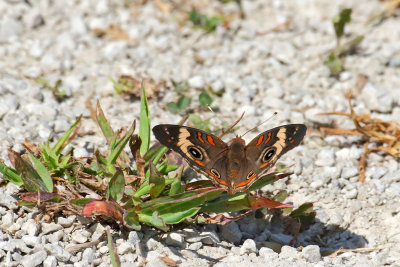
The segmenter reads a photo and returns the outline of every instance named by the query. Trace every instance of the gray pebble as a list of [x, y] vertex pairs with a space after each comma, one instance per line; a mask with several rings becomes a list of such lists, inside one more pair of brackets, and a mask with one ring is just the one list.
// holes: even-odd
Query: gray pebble
[[318, 154], [315, 163], [318, 166], [330, 166], [334, 164], [335, 163], [334, 152], [331, 150], [321, 150]]
[[299, 257], [297, 249], [286, 245], [281, 248], [281, 252], [279, 254], [279, 258], [284, 259], [297, 258]]
[[69, 260], [71, 258], [71, 254], [59, 245], [56, 243], [52, 244], [45, 244], [44, 248], [45, 248], [47, 252], [51, 255], [54, 255], [57, 259], [59, 261], [65, 262]]
[[351, 177], [353, 177], [357, 175], [358, 175], [358, 169], [355, 167], [346, 167], [342, 169], [341, 177], [345, 179], [347, 179]]
[[201, 89], [204, 88], [205, 84], [205, 82], [202, 76], [195, 76], [191, 78], [188, 81], [189, 86], [197, 89]]
[[23, 242], [27, 245], [31, 247], [35, 247], [36, 245], [40, 243], [40, 238], [36, 236], [30, 235], [26, 235], [22, 237]]
[[131, 252], [132, 252], [132, 244], [128, 242], [123, 242], [117, 246], [117, 252], [119, 255], [123, 255], [128, 253]]
[[43, 267], [56, 267], [57, 265], [57, 260], [55, 256], [48, 256], [43, 262]]
[[182, 235], [177, 233], [169, 233], [166, 238], [165, 241], [166, 244], [171, 246], [180, 247], [184, 248], [185, 246], [185, 241]]
[[42, 233], [45, 234], [46, 234], [60, 230], [64, 229], [63, 228], [61, 225], [54, 223], [42, 223], [41, 228]]
[[278, 253], [277, 253], [273, 250], [271, 248], [265, 247], [261, 247], [259, 251], [259, 255], [264, 258], [266, 262], [269, 262], [274, 260], [278, 258]]
[[248, 240], [245, 240], [240, 249], [240, 253], [241, 255], [245, 254], [256, 253], [258, 250], [256, 246], [256, 245], [255, 241], [251, 239], [246, 239]]
[[33, 254], [24, 256], [24, 257], [21, 262], [22, 265], [28, 267], [32, 267], [37, 266], [43, 263], [44, 260], [46, 259], [47, 255], [46, 251], [42, 251], [39, 251]]
[[71, 226], [72, 226], [72, 225], [76, 218], [76, 216], [72, 215], [74, 216], [70, 216], [66, 218], [64, 217], [58, 217], [57, 219], [57, 223], [61, 225], [63, 227], [67, 228]]
[[33, 236], [37, 236], [39, 232], [40, 228], [40, 226], [36, 221], [32, 219], [28, 219], [22, 226], [21, 229], [25, 231], [28, 235]]
[[81, 244], [85, 243], [91, 235], [91, 233], [85, 229], [81, 229], [74, 231], [71, 235], [71, 237], [72, 241], [76, 243]]
[[232, 243], [238, 243], [241, 241], [242, 235], [242, 234], [237, 223], [235, 222], [233, 222], [229, 224], [224, 226], [219, 226], [219, 229], [221, 233], [221, 236], [226, 240]]
[[319, 246], [315, 245], [309, 245], [302, 249], [302, 255], [308, 262], [315, 263], [319, 262], [321, 259], [320, 249]]

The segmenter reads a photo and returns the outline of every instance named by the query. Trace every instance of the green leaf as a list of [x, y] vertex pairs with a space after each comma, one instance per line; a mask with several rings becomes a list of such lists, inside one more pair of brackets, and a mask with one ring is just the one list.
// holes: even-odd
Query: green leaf
[[134, 230], [139, 231], [141, 230], [141, 226], [139, 222], [139, 217], [137, 213], [132, 209], [130, 209], [125, 212], [127, 212], [125, 217], [124, 220], [126, 224], [134, 229]]
[[149, 222], [150, 222], [150, 224], [164, 231], [167, 231], [169, 229], [166, 224], [164, 220], [160, 217], [157, 211], [154, 211]]
[[171, 185], [171, 186], [170, 190], [168, 194], [169, 196], [174, 195], [176, 195], [184, 192], [185, 188], [181, 183], [181, 175], [177, 176], [179, 177], [176, 177]]
[[[72, 140], [71, 136], [76, 129], [80, 123], [82, 116], [81, 114], [77, 119], [74, 124], [70, 126], [70, 127], [59, 140], [54, 146], [52, 149], [56, 155], [60, 155], [65, 146]], [[74, 133], [73, 137], [76, 133], [75, 133]]]
[[115, 139], [115, 134], [109, 123], [106, 118], [100, 104], [99, 100], [97, 100], [96, 113], [96, 119], [99, 126], [102, 131], [108, 142], [109, 143], [111, 143], [111, 139]]
[[147, 99], [146, 96], [145, 89], [142, 85], [141, 107], [140, 112], [140, 122], [139, 135], [141, 139], [142, 143], [141, 142], [140, 152], [141, 156], [145, 155], [145, 154], [149, 148], [150, 144], [150, 116]]
[[107, 194], [106, 198], [108, 201], [110, 197], [116, 201], [120, 201], [122, 199], [125, 187], [125, 180], [123, 172], [119, 169], [118, 169], [109, 182], [107, 188]]
[[185, 110], [189, 105], [189, 98], [183, 95], [178, 99], [177, 106], [179, 110]]
[[121, 262], [117, 253], [117, 250], [114, 243], [113, 242], [109, 227], [107, 227], [106, 231], [108, 243], [108, 245], [111, 261], [113, 267], [117, 267], [121, 266]]
[[282, 190], [276, 194], [273, 199], [274, 201], [283, 202], [287, 197], [288, 196], [288, 192], [286, 190]]
[[176, 114], [180, 112], [178, 111], [180, 111], [178, 106], [177, 103], [173, 102], [168, 102], [170, 103], [166, 103], [168, 104], [166, 105], [168, 109], [171, 113]]
[[202, 14], [195, 10], [192, 10], [189, 14], [189, 20], [196, 26], [208, 32], [216, 31], [215, 30], [218, 24], [220, 24], [223, 20], [222, 18], [214, 17], [209, 18], [205, 15]]
[[199, 96], [199, 102], [202, 107], [206, 107], [212, 104], [213, 100], [209, 94], [205, 92], [202, 92]]
[[196, 128], [203, 130], [207, 132], [211, 132], [210, 126], [209, 124], [209, 120], [202, 120], [201, 117], [195, 114], [190, 114], [189, 116], [189, 120], [195, 127]]
[[324, 63], [328, 68], [330, 72], [331, 75], [334, 76], [338, 75], [343, 69], [343, 62], [335, 53], [331, 53], [325, 60]]
[[150, 196], [153, 198], [155, 198], [159, 196], [164, 189], [165, 187], [165, 180], [162, 176], [158, 171], [155, 166], [155, 165], [150, 162], [150, 174], [149, 183], [151, 187], [150, 190]]
[[309, 213], [313, 211], [313, 204], [311, 203], [304, 203], [298, 208], [291, 213], [290, 216], [296, 218], [294, 217], [298, 217], [307, 213]]
[[23, 181], [21, 178], [14, 169], [7, 166], [1, 161], [0, 162], [0, 172], [4, 175], [3, 179], [7, 180], [13, 183], [19, 187], [19, 186], [23, 185]]
[[53, 182], [51, 177], [47, 169], [46, 168], [39, 159], [38, 159], [31, 154], [29, 153], [30, 156], [34, 164], [35, 164], [36, 170], [39, 175], [43, 181], [46, 187], [46, 192], [48, 192], [52, 193], [53, 191]]
[[111, 165], [115, 164], [115, 163], [122, 152], [126, 145], [129, 141], [135, 129], [135, 121], [128, 131], [120, 140], [116, 141], [111, 145], [110, 146], [110, 153], [108, 159], [109, 164]]
[[351, 17], [352, 9], [344, 9], [340, 11], [340, 13], [336, 15], [333, 19], [333, 23], [336, 35], [336, 36], [340, 41], [340, 39], [343, 35], [345, 25], [351, 21]]
[[28, 192], [38, 192], [36, 191], [44, 192], [48, 192], [48, 190], [46, 186], [40, 176], [29, 162], [22, 158], [17, 152], [10, 150], [8, 154], [9, 157], [11, 162], [13, 162], [14, 166], [16, 170], [20, 175], [25, 187]]

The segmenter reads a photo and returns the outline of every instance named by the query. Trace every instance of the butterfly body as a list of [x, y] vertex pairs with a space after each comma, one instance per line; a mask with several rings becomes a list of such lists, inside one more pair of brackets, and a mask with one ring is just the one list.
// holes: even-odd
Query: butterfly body
[[306, 130], [306, 126], [301, 124], [293, 124], [277, 127], [262, 133], [255, 138], [247, 145], [242, 137], [237, 137], [231, 140], [229, 145], [216, 136], [194, 128], [176, 125], [162, 124], [154, 127], [153, 132], [160, 143], [170, 148], [184, 157], [191, 166], [211, 179], [215, 185], [225, 188], [231, 194], [248, 189], [248, 187], [269, 170], [275, 163], [279, 157], [299, 144], [305, 136]]

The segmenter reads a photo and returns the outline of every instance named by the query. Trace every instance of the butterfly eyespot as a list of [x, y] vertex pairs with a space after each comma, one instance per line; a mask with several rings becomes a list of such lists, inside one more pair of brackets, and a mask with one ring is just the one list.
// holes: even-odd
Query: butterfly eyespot
[[218, 178], [220, 178], [220, 174], [219, 173], [216, 169], [211, 169], [210, 172], [216, 176]]
[[253, 177], [254, 173], [255, 175], [254, 171], [250, 171], [246, 178], [248, 180]]
[[263, 162], [267, 162], [274, 156], [276, 152], [276, 148], [274, 147], [270, 147], [272, 148], [267, 149], [264, 153], [262, 158]]
[[202, 160], [203, 158], [203, 154], [200, 149], [197, 148], [193, 146], [192, 146], [188, 148], [188, 151], [193, 158], [197, 160]]

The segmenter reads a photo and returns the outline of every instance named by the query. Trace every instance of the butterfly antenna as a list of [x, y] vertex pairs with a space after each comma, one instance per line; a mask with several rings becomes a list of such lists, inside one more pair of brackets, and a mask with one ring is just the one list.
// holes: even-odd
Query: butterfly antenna
[[248, 132], [252, 131], [266, 122], [271, 119], [279, 113], [275, 112], [272, 114], [272, 115], [262, 122], [251, 129], [247, 131], [242, 135], [240, 136], [242, 137], [248, 133]]

